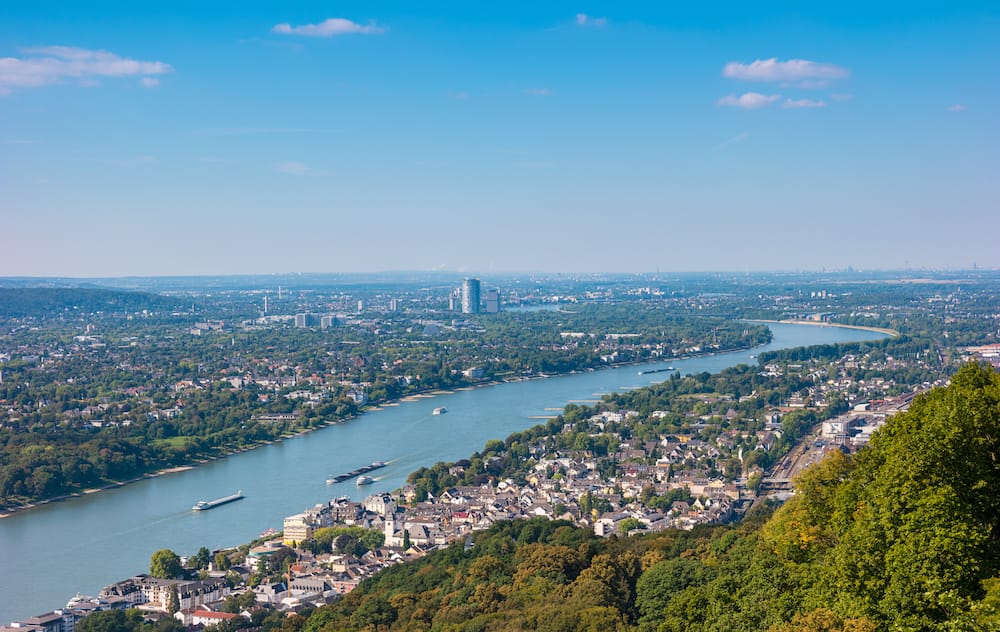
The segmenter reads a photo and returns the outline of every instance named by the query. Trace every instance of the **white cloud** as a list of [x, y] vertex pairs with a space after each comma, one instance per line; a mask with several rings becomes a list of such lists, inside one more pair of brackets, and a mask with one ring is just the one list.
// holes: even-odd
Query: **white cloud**
[[738, 96], [730, 95], [720, 98], [717, 102], [718, 105], [737, 107], [747, 109], [757, 109], [768, 106], [780, 99], [780, 95], [766, 95], [753, 92], [749, 92]]
[[607, 17], [594, 17], [581, 12], [575, 15], [575, 23], [579, 26], [605, 26], [607, 23]]
[[966, 106], [962, 104], [955, 104], [950, 106], [949, 106], [948, 110], [954, 112], [962, 112], [967, 110], [967, 106]]
[[342, 18], [329, 18], [318, 24], [307, 24], [293, 27], [288, 23], [277, 24], [270, 30], [274, 33], [288, 35], [296, 35], [320, 37], [329, 37], [348, 34], [376, 34], [384, 32], [384, 28], [378, 26], [372, 21], [365, 25]]
[[807, 108], [822, 108], [827, 106], [827, 102], [819, 100], [801, 99], [796, 100], [790, 99], [786, 99], [782, 105], [782, 108], [786, 109]]
[[525, 93], [530, 95], [537, 96], [550, 96], [556, 93], [548, 88], [532, 88], [525, 90]]
[[17, 88], [38, 87], [60, 83], [66, 80], [75, 80], [79, 85], [90, 86], [99, 85], [98, 78], [152, 75], [158, 75], [174, 72], [171, 65], [157, 61], [142, 61], [126, 58], [105, 50], [92, 50], [63, 46], [50, 46], [22, 49], [23, 57], [12, 57], [0, 58], [0, 94], [6, 94]]
[[467, 100], [471, 98], [471, 95], [467, 92], [461, 91], [451, 95], [453, 99], [460, 100]]
[[835, 101], [849, 101], [854, 99], [854, 95], [845, 93], [835, 93], [831, 94], [830, 98]]
[[303, 163], [290, 161], [291, 162], [283, 162], [274, 164], [274, 168], [276, 172], [292, 175], [303, 176], [322, 175], [324, 172], [314, 169]]
[[756, 60], [749, 64], [734, 62], [727, 63], [723, 70], [723, 76], [739, 80], [769, 82], [804, 82], [802, 87], [824, 87], [827, 80], [847, 78], [851, 73], [847, 69], [833, 64], [816, 62], [800, 59], [794, 59], [786, 61], [779, 61], [776, 57], [764, 60]]
[[140, 85], [147, 88], [157, 88], [160, 84], [160, 80], [156, 78], [150, 77], [144, 77], [140, 79]]

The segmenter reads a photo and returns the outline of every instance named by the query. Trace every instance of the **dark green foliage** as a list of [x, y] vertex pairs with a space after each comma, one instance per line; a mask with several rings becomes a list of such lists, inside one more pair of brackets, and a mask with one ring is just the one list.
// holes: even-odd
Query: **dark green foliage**
[[141, 615], [136, 611], [127, 612], [119, 610], [111, 610], [92, 614], [76, 624], [75, 629], [81, 632], [133, 632], [141, 622]]
[[209, 564], [212, 560], [211, 553], [206, 547], [200, 547], [196, 554], [190, 557], [187, 562], [187, 567], [191, 569], [200, 570], [204, 570], [208, 568]]
[[382, 625], [388, 626], [392, 624], [396, 619], [398, 615], [397, 610], [384, 598], [377, 596], [373, 596], [362, 603], [351, 615], [351, 619], [354, 624], [364, 627], [371, 624], [376, 630]]
[[675, 595], [691, 586], [704, 585], [714, 577], [715, 571], [710, 567], [699, 561], [685, 558], [676, 558], [657, 563], [643, 573], [636, 586], [637, 598], [636, 603], [640, 616], [640, 626], [644, 629], [655, 629], [657, 624], [664, 616], [667, 606]]
[[252, 607], [256, 602], [256, 593], [249, 591], [244, 593], [236, 595], [232, 595], [226, 598], [223, 604], [222, 611], [232, 613], [239, 613]]
[[167, 606], [167, 611], [171, 616], [180, 610], [180, 604], [178, 591], [176, 585], [172, 585], [170, 588], [170, 593]]
[[114, 313], [139, 312], [143, 310], [156, 311], [168, 311], [177, 309], [185, 305], [180, 300], [148, 293], [101, 289], [73, 288], [0, 288], [0, 318], [51, 318], [65, 312], [77, 314], [88, 314], [97, 312]]
[[129, 611], [112, 610], [97, 612], [90, 615], [76, 623], [75, 629], [80, 632], [184, 632], [184, 625], [171, 617], [165, 617], [154, 623], [144, 622], [142, 612], [134, 609]]

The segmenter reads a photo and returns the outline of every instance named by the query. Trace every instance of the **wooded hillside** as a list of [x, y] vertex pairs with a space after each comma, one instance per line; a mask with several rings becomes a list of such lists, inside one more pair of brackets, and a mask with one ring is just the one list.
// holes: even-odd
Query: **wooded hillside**
[[738, 526], [705, 528], [622, 539], [600, 539], [564, 523], [540, 521], [500, 524], [479, 536], [471, 548], [459, 544], [413, 563], [394, 567], [369, 580], [336, 604], [318, 610], [299, 622], [306, 632], [373, 629], [412, 630], [547, 630], [551, 631], [672, 630], [716, 631], [729, 630], [1000, 630], [1000, 375], [971, 364], [955, 375], [951, 385], [920, 397], [908, 412], [891, 420], [866, 449], [853, 458], [837, 452], [807, 472], [798, 482], [799, 493], [766, 520], [759, 513]]

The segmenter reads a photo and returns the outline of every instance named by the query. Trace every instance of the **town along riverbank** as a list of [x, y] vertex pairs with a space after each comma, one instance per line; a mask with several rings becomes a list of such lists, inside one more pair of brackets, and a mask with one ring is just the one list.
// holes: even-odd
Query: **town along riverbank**
[[[0, 605], [0, 622], [31, 616], [62, 605], [76, 592], [94, 594], [107, 584], [146, 570], [151, 553], [160, 548], [192, 553], [200, 547], [221, 548], [252, 540], [268, 527], [280, 527], [283, 517], [339, 495], [359, 500], [370, 493], [402, 487], [408, 474], [423, 466], [464, 458], [491, 439], [500, 439], [539, 423], [533, 416], [548, 415], [572, 400], [593, 400], [608, 392], [630, 390], [668, 379], [669, 373], [638, 375], [638, 370], [666, 367], [665, 361], [495, 385], [419, 399], [364, 414], [355, 419], [166, 476], [155, 477], [113, 489], [42, 506], [0, 521], [0, 559], [5, 567], [0, 586], [6, 596]], [[879, 339], [885, 335], [843, 328], [774, 324], [772, 343], [755, 349], [668, 362], [683, 373], [716, 372], [740, 363], [755, 364], [752, 355], [793, 347]], [[376, 460], [389, 461], [374, 484], [360, 489], [351, 483], [326, 486], [328, 475], [348, 471]], [[190, 511], [197, 500], [222, 496], [241, 489], [247, 499], [207, 512]], [[432, 415], [434, 407], [446, 406], [448, 414]]]
[[[282, 435], [245, 444], [239, 447], [220, 447], [211, 454], [204, 454], [191, 461], [158, 469], [121, 480], [110, 480], [99, 486], [19, 505], [0, 506], [0, 520], [39, 507], [109, 490], [164, 475], [176, 473], [288, 439], [317, 431], [332, 425], [348, 422], [368, 412], [378, 411], [385, 407], [393, 407], [409, 401], [436, 397], [458, 391], [474, 389], [527, 380], [544, 379], [556, 376], [604, 370], [619, 367], [648, 364], [650, 360], [633, 361], [616, 362], [559, 373], [540, 373], [501, 379], [485, 379], [469, 385], [457, 388], [453, 391], [436, 388], [412, 392], [399, 398], [370, 404], [356, 414], [316, 421], [309, 426], [296, 427]], [[689, 358], [695, 358], [750, 349], [761, 345], [747, 345], [724, 350], [688, 354], [660, 360], [666, 362]]]

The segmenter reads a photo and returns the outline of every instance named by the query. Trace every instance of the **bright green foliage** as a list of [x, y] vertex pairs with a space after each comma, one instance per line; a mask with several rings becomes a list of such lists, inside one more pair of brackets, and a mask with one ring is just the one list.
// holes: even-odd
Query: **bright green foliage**
[[169, 549], [162, 549], [157, 551], [152, 555], [150, 563], [150, 575], [157, 578], [164, 579], [172, 579], [181, 577], [184, 571], [178, 555]]
[[621, 521], [618, 526], [619, 533], [624, 536], [629, 534], [630, 531], [637, 529], [646, 529], [645, 525], [642, 522], [635, 518], [630, 517]]
[[226, 553], [219, 551], [214, 557], [214, 563], [217, 570], [229, 570], [232, 565], [232, 561]]
[[341, 526], [339, 527], [328, 527], [319, 529], [315, 532], [312, 543], [304, 543], [305, 548], [310, 548], [316, 552], [334, 552], [349, 553], [360, 556], [367, 552], [380, 546], [384, 543], [384, 533], [379, 530], [367, 529], [355, 526]]
[[841, 611], [917, 627], [945, 622], [951, 615], [942, 600], [949, 596], [965, 599], [981, 597], [981, 582], [1000, 571], [1000, 377], [985, 369], [970, 364], [954, 376], [951, 387], [937, 390], [916, 400], [909, 412], [898, 416], [873, 438], [871, 449], [861, 456], [849, 483], [839, 494], [841, 517], [837, 530], [839, 542], [832, 553], [829, 574], [835, 585]]

